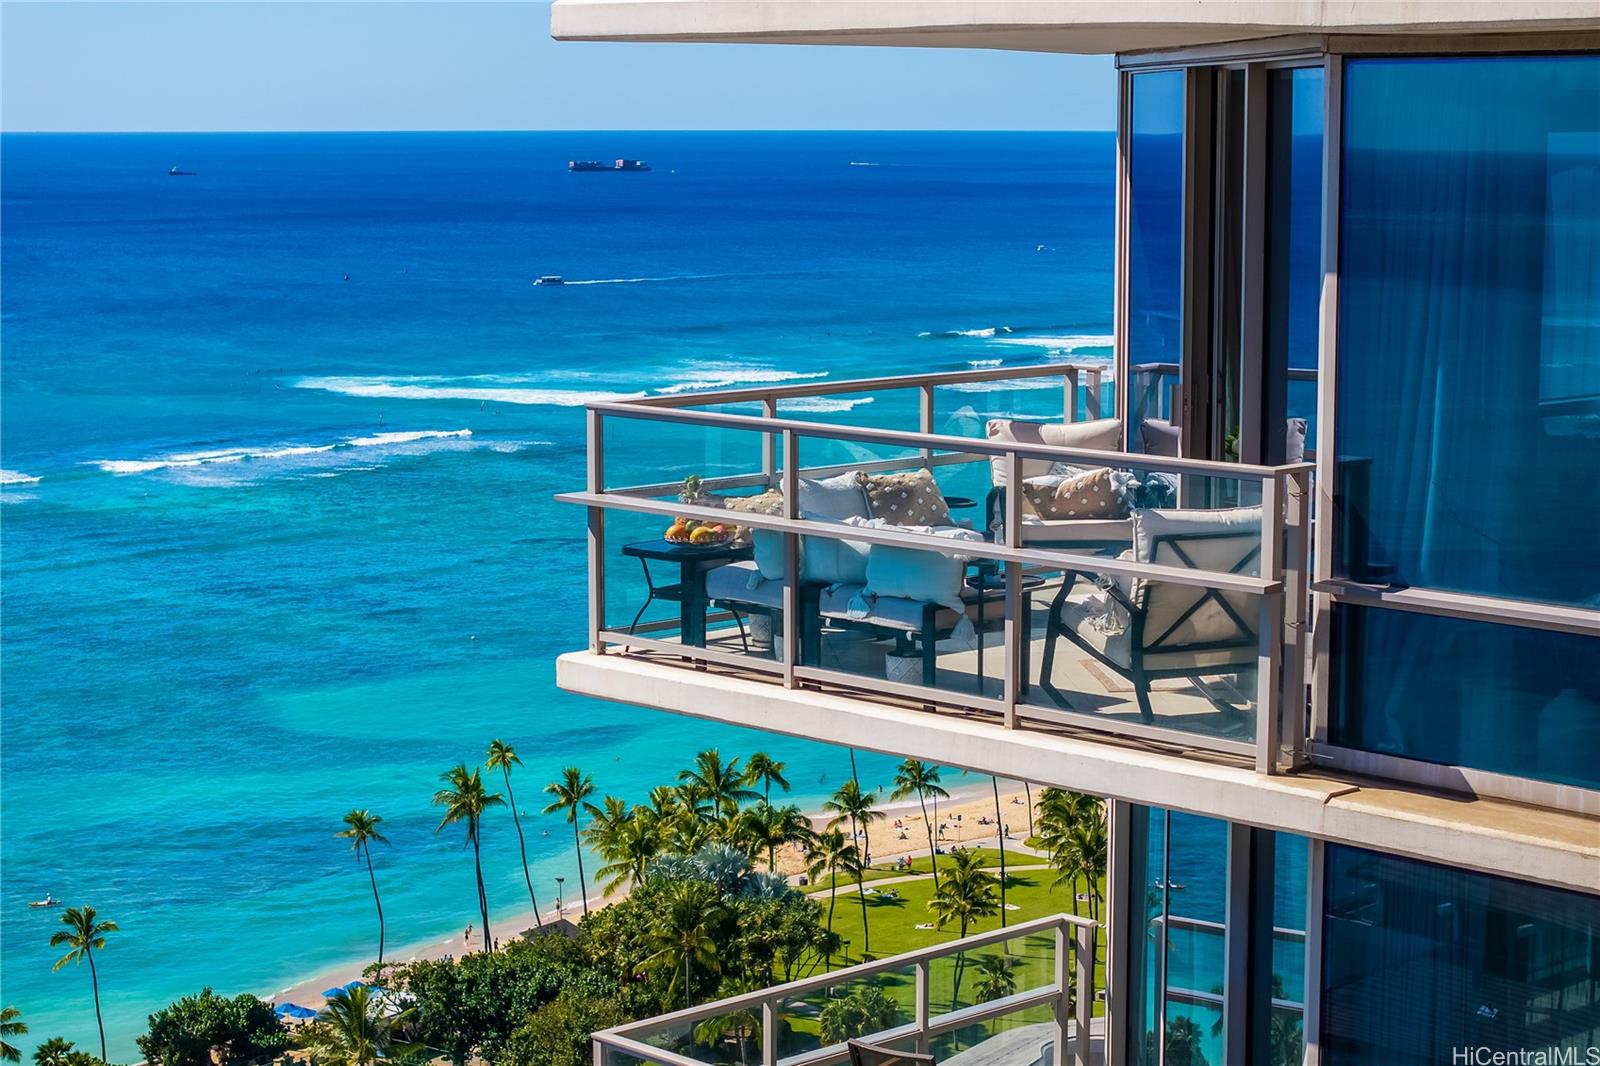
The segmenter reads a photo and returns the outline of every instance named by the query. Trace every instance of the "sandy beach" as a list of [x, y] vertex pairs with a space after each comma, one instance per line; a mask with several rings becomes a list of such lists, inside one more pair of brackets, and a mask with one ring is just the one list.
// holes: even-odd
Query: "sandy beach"
[[[992, 787], [975, 783], [951, 788], [951, 796], [937, 804], [936, 846], [946, 848], [996, 843], [995, 806]], [[868, 846], [874, 867], [903, 855], [927, 854], [928, 846], [927, 830], [918, 801], [882, 802], [878, 808], [886, 816], [872, 824], [868, 833]], [[278, 1003], [290, 1002], [316, 1008], [324, 1003], [323, 991], [360, 978], [370, 958], [329, 968], [287, 987], [261, 993], [262, 997]], [[466, 945], [460, 932], [448, 938], [405, 945], [387, 952], [389, 962], [404, 962], [445, 957], [482, 949], [481, 931], [475, 929], [472, 945]], [[1020, 845], [1030, 833], [1025, 790], [1014, 782], [1001, 782], [1000, 804], [1009, 833], [1008, 842]], [[524, 908], [491, 915], [497, 940], [503, 943], [535, 926], [534, 911]], [[804, 872], [803, 855], [793, 846], [778, 851], [778, 871], [792, 878]], [[588, 901], [591, 910], [625, 897], [625, 889], [605, 898], [595, 892]], [[565, 904], [560, 915], [575, 920], [582, 912], [581, 905], [575, 901]], [[816, 810], [808, 814], [815, 828], [822, 829], [832, 816]], [[558, 917], [555, 907], [542, 913], [546, 922]], [[934, 807], [930, 802], [929, 815], [933, 821]], [[879, 796], [886, 799], [887, 788]]]

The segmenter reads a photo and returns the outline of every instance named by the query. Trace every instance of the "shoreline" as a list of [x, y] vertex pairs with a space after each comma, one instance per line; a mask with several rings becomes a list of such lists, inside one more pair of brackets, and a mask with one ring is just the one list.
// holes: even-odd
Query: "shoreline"
[[[996, 839], [995, 825], [976, 825], [976, 818], [991, 815], [994, 804], [992, 788], [975, 783], [950, 788], [950, 797], [939, 800], [939, 822], [951, 827], [950, 834], [936, 837], [936, 844], [946, 847], [992, 845]], [[887, 816], [872, 824], [868, 838], [875, 867], [883, 860], [927, 853], [927, 834], [922, 827], [921, 806], [916, 798], [884, 803], [874, 808]], [[267, 1002], [320, 1008], [326, 1000], [321, 991], [361, 979], [372, 958], [329, 965], [278, 990], [258, 995]], [[390, 963], [431, 960], [483, 950], [477, 937], [469, 950], [458, 932], [447, 937], [414, 941], [386, 953]], [[507, 943], [535, 925], [533, 908], [522, 908], [491, 916], [494, 927], [513, 930], [494, 939]], [[1002, 781], [1000, 796], [1002, 811], [1025, 807], [1022, 782]], [[796, 847], [791, 844], [778, 852], [778, 871], [793, 879], [804, 869]], [[539, 912], [546, 922], [561, 917], [576, 921], [574, 914], [582, 915], [582, 904], [576, 901]], [[627, 887], [605, 897], [596, 892], [587, 898], [591, 912], [627, 897]], [[1026, 836], [1026, 810], [1016, 811], [1022, 824], [1010, 823], [1011, 840], [1020, 846]], [[819, 828], [833, 816], [819, 808], [805, 812], [812, 825]]]

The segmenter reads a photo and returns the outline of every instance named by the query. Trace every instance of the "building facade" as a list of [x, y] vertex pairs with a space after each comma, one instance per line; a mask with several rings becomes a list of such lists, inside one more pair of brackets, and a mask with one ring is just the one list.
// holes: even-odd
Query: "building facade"
[[[591, 646], [559, 661], [562, 686], [604, 698], [959, 766], [1108, 797], [1111, 829], [1103, 1030], [1091, 1053], [1113, 1063], [1187, 1062], [1173, 1041], [1199, 1030], [1211, 1063], [1410, 1064], [1491, 1061], [1479, 1052], [1551, 1051], [1600, 1062], [1600, 361], [1600, 14], [1592, 5], [1356, 4], [823, 3], [557, 0], [552, 27], [563, 38], [968, 46], [1118, 53], [1119, 85], [1115, 360], [850, 383], [829, 382], [593, 406], [588, 485], [568, 497], [590, 516]], [[674, 609], [645, 622], [626, 549], [677, 513], [712, 521], [731, 507], [754, 545], [682, 569]], [[944, 503], [984, 500], [974, 542], [937, 506], [914, 523], [884, 519], [877, 495], [921, 473]], [[1041, 489], [1102, 470], [1121, 503], [1088, 520], [1056, 511]], [[668, 437], [692, 455], [709, 495], [678, 497], [678, 468], [648, 477], [628, 455]], [[984, 389], [1059, 381], [1024, 418], [985, 418]], [[874, 423], [808, 419], [818, 395], [874, 394]], [[960, 570], [940, 585], [940, 559]]]

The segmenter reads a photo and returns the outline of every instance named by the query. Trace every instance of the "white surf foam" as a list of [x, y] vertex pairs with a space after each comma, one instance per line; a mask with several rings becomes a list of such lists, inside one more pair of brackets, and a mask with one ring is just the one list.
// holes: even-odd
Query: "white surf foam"
[[17, 471], [4, 469], [0, 469], [0, 485], [28, 485], [40, 483], [41, 478]]
[[1014, 332], [1012, 327], [1003, 325], [996, 327], [987, 327], [962, 330], [930, 331], [919, 332], [918, 336], [924, 338], [936, 337], [949, 338], [971, 338], [986, 339]]
[[1003, 360], [998, 358], [993, 358], [989, 359], [974, 359], [968, 361], [968, 366], [975, 369], [981, 369], [998, 367], [1002, 365]]
[[777, 383], [824, 378], [828, 376], [827, 371], [809, 372], [789, 371], [765, 368], [754, 368], [710, 364], [696, 369], [705, 376], [656, 389], [659, 394], [668, 395], [696, 391], [724, 388], [740, 385]]
[[1058, 336], [1006, 336], [994, 338], [997, 343], [1034, 347], [1071, 352], [1094, 348], [1111, 348], [1114, 344], [1114, 336], [1109, 334], [1073, 334]]
[[642, 391], [628, 393], [604, 390], [571, 390], [544, 388], [505, 388], [466, 386], [428, 378], [331, 377], [306, 377], [293, 382], [295, 388], [314, 389], [363, 398], [432, 400], [461, 400], [543, 406], [580, 407], [589, 403], [641, 398], [646, 394]]
[[863, 397], [847, 398], [827, 396], [797, 397], [780, 401], [780, 412], [835, 413], [846, 412], [875, 401], [873, 397]]
[[249, 447], [182, 453], [132, 460], [103, 460], [90, 463], [105, 472], [117, 475], [137, 475], [168, 469], [180, 469], [241, 463], [270, 463], [317, 455], [323, 455], [345, 449], [399, 446], [429, 440], [450, 440], [472, 437], [470, 429], [396, 432], [349, 438], [337, 442], [317, 445], [292, 445], [256, 448]]

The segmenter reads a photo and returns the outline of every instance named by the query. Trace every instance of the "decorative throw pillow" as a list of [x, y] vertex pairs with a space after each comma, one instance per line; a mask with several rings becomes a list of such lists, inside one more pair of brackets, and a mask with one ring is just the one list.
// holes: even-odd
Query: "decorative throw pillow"
[[1125, 495], [1116, 487], [1110, 468], [1099, 468], [1068, 477], [1051, 475], [1023, 481], [1024, 492], [1031, 507], [1040, 517], [1049, 520], [1123, 518], [1127, 513]]
[[[892, 545], [872, 544], [867, 555], [863, 597], [892, 597], [939, 604], [964, 611], [961, 595], [967, 559], [954, 545], [949, 553], [934, 550], [905, 548]], [[923, 527], [905, 530], [956, 542], [983, 540], [981, 535], [971, 530], [953, 526]], [[848, 523], [854, 525], [899, 528], [897, 523], [876, 519]]]
[[860, 475], [860, 480], [867, 497], [870, 517], [901, 526], [948, 526], [952, 524], [948, 506], [931, 472], [925, 468], [914, 472], [879, 475]]

